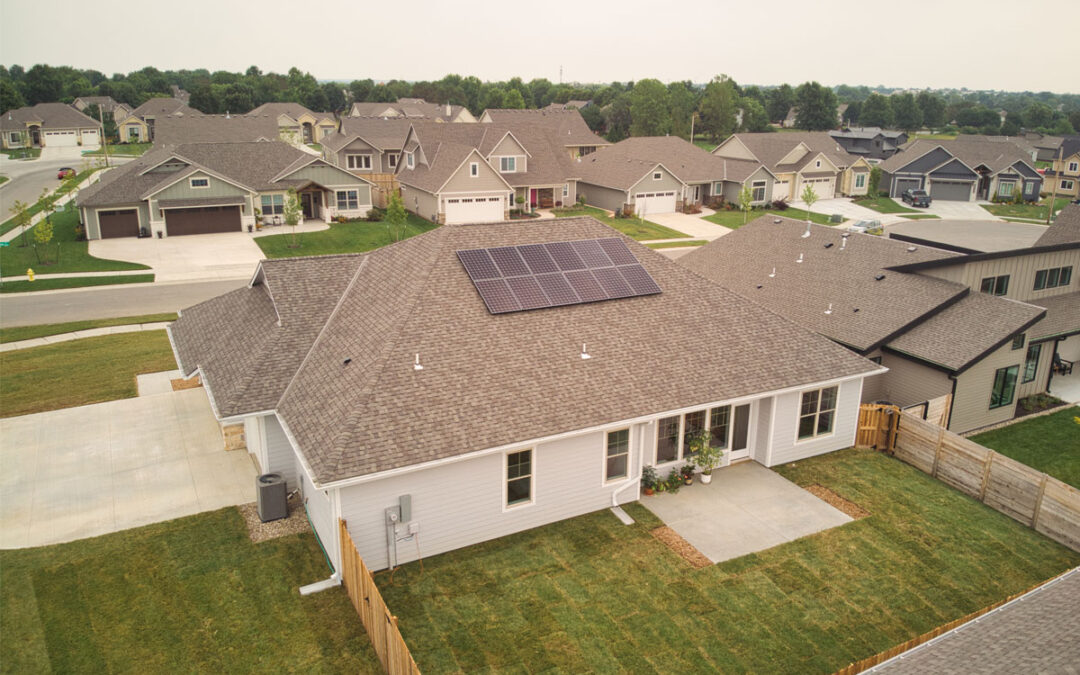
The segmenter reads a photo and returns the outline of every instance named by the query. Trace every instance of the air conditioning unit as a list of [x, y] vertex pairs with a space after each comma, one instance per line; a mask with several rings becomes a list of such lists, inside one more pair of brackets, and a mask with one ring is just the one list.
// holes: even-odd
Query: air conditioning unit
[[279, 474], [270, 473], [261, 475], [256, 478], [257, 502], [257, 511], [262, 522], [268, 522], [284, 518], [288, 516], [286, 480]]

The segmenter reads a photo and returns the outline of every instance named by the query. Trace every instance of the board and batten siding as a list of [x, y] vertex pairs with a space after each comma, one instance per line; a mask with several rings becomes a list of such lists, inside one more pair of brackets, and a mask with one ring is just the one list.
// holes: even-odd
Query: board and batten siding
[[[361, 190], [361, 202], [365, 201], [362, 197], [367, 194], [367, 202], [370, 205], [370, 184], [365, 180], [352, 174], [345, 170], [329, 165], [314, 165], [304, 167], [288, 175], [288, 179], [293, 180], [298, 179], [309, 180], [326, 187], [348, 186], [352, 188], [357, 188]], [[368, 189], [367, 193], [363, 191]]]
[[[490, 192], [494, 191], [509, 193], [510, 189], [495, 169], [490, 166], [478, 153], [474, 152], [469, 157], [451, 177], [443, 187], [441, 193], [445, 195], [456, 193], [483, 192]], [[470, 164], [476, 162], [479, 166], [478, 175], [474, 177], [470, 176]]]
[[[355, 171], [365, 173], [380, 173], [384, 172], [384, 168], [382, 164], [382, 153], [360, 138], [357, 138], [335, 153], [336, 160], [334, 164], [348, 171]], [[372, 159], [372, 167], [370, 170], [348, 169], [347, 155], [361, 155], [363, 154], [371, 155]]]
[[622, 208], [627, 202], [627, 195], [625, 191], [592, 184], [587, 182], [581, 181], [578, 186], [578, 193], [584, 196], [585, 204], [597, 207], [611, 211], [615, 211]]
[[[957, 377], [957, 383], [949, 426], [949, 430], [959, 434], [1011, 419], [1014, 415], [1016, 401], [1021, 397], [1023, 369], [1027, 344], [1022, 348], [1013, 350], [1010, 340]], [[1017, 385], [1013, 400], [1010, 404], [991, 409], [990, 400], [995, 374], [999, 368], [1018, 365]]]
[[[241, 196], [249, 195], [249, 191], [205, 173], [201, 172], [196, 172], [179, 180], [166, 188], [152, 195], [153, 200], [196, 199]], [[193, 179], [207, 179], [209, 183], [208, 187], [202, 188], [192, 188], [189, 183]]]
[[266, 463], [262, 468], [265, 473], [279, 473], [286, 479], [288, 492], [299, 488], [296, 455], [284, 431], [276, 417], [272, 415], [264, 417], [264, 436]]
[[[642, 193], [664, 192], [673, 191], [680, 195], [684, 184], [667, 171], [662, 168], [658, 168], [650, 171], [629, 190], [631, 200], [633, 200], [635, 195]], [[660, 172], [662, 176], [660, 180], [654, 180], [653, 175]]]
[[[597, 431], [539, 444], [533, 448], [533, 500], [531, 504], [505, 507], [506, 453], [500, 452], [420, 470], [340, 489], [341, 513], [361, 555], [370, 568], [377, 570], [389, 566], [384, 509], [398, 505], [400, 495], [411, 495], [412, 519], [419, 528], [420, 555], [427, 557], [609, 507], [612, 493], [626, 483], [622, 480], [604, 485], [606, 432]], [[641, 435], [636, 425], [631, 428], [629, 477], [640, 474], [638, 451]], [[396, 546], [398, 564], [416, 560], [416, 543], [405, 541]], [[619, 503], [627, 503], [639, 499], [639, 490], [633, 485], [619, 494]]]
[[[1010, 275], [1008, 291], [1004, 297], [1022, 301], [1036, 300], [1073, 291], [1080, 289], [1080, 249], [1012, 256], [998, 259], [984, 260], [924, 270], [922, 273], [942, 279], [966, 285], [975, 291], [979, 290], [982, 279], [1006, 274]], [[1072, 279], [1069, 286], [1034, 291], [1035, 274], [1040, 270], [1069, 266], [1073, 267]]]
[[430, 193], [411, 186], [401, 185], [401, 196], [403, 204], [406, 209], [420, 216], [433, 222], [438, 222], [438, 200], [436, 196]]
[[889, 368], [889, 372], [877, 377], [880, 394], [874, 400], [886, 400], [901, 407], [905, 407], [950, 394], [953, 388], [953, 382], [948, 373], [907, 357], [886, 351], [882, 356], [882, 366]]
[[832, 433], [798, 442], [797, 434], [802, 391], [810, 391], [822, 387], [808, 387], [804, 390], [776, 395], [772, 431], [771, 445], [766, 466], [773, 466], [853, 446], [857, 432], [862, 378], [844, 381], [838, 384], [837, 409]]
[[752, 160], [757, 161], [757, 158], [735, 137], [733, 137], [713, 150], [712, 154], [723, 157]]

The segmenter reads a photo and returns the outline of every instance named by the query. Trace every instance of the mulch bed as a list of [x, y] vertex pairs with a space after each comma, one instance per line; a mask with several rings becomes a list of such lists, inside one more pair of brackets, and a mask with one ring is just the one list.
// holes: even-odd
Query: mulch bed
[[305, 532], [311, 529], [305, 513], [302, 501], [298, 493], [294, 493], [288, 497], [288, 507], [289, 515], [284, 519], [263, 523], [258, 516], [257, 503], [253, 502], [236, 506], [246, 522], [250, 538], [254, 543], [258, 543], [283, 536]]
[[805, 489], [832, 506], [855, 520], [867, 517], [870, 513], [858, 505], [840, 496], [831, 490], [819, 484], [813, 484], [805, 488]]
[[179, 391], [197, 388], [202, 386], [201, 380], [201, 376], [197, 376], [186, 380], [182, 378], [171, 379], [172, 391]]
[[651, 534], [696, 569], [707, 567], [713, 564], [708, 558], [668, 526], [661, 526], [650, 531]]

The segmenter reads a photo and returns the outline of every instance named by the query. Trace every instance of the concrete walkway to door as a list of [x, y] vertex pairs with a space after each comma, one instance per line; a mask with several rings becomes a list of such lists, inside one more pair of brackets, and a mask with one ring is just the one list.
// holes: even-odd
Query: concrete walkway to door
[[769, 469], [753, 461], [746, 461], [713, 472], [711, 485], [702, 485], [698, 479], [693, 486], [683, 488], [676, 494], [664, 493], [644, 498], [640, 502], [714, 563], [720, 562], [763, 550], [849, 522], [852, 518]]

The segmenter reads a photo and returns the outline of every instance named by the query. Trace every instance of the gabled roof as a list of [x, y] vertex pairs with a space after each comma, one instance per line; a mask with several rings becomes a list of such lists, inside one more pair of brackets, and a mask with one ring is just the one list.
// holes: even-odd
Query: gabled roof
[[919, 158], [940, 147], [972, 169], [984, 166], [993, 174], [1012, 166], [1018, 162], [1022, 162], [1032, 169], [1030, 155], [1014, 143], [1004, 140], [994, 140], [983, 137], [966, 137], [962, 135], [953, 140], [933, 140], [917, 139], [907, 144], [898, 152], [880, 164], [883, 171], [894, 173]]
[[[214, 401], [257, 387], [265, 378], [278, 390], [282, 376], [292, 378], [274, 407], [320, 485], [681, 408], [878, 372], [876, 365], [681, 267], [656, 252], [624, 237], [630, 250], [662, 289], [661, 294], [499, 315], [489, 313], [455, 252], [466, 249], [622, 236], [590, 217], [551, 221], [441, 227], [399, 243], [327, 265], [314, 258], [295, 260], [289, 274], [315, 283], [294, 284], [289, 299], [281, 298], [270, 283], [273, 299], [240, 291], [184, 311], [170, 329], [185, 374], [202, 364], [224, 364], [203, 374]], [[267, 371], [259, 358], [250, 358], [249, 334], [289, 330], [292, 304], [306, 305], [308, 293], [320, 293], [319, 316], [331, 302], [319, 287], [337, 269], [335, 306], [327, 318], [303, 318], [318, 335], [304, 329], [303, 348], [284, 350], [281, 361]], [[277, 351], [261, 340], [258, 353], [274, 357]], [[581, 342], [587, 342], [592, 359], [580, 359]], [[261, 399], [248, 404], [251, 412], [267, 403]], [[329, 271], [308, 274], [308, 264]], [[282, 316], [282, 328], [276, 328], [275, 308]], [[738, 316], [736, 323], [716, 319], [721, 316]], [[412, 367], [418, 353], [423, 370]]]
[[593, 153], [578, 160], [576, 169], [580, 181], [594, 185], [621, 190], [629, 190], [651, 173], [659, 170], [668, 173], [681, 182], [681, 178], [661, 163], [652, 160], [629, 158], [609, 158], [599, 157], [599, 153]]
[[[763, 132], [761, 133], [742, 133], [731, 136], [742, 143], [757, 159], [774, 173], [795, 172], [801, 170], [818, 153], [823, 154], [840, 169], [851, 166], [858, 158], [848, 153], [826, 132]], [[779, 164], [795, 148], [801, 143], [811, 151], [797, 163]], [[713, 154], [720, 154], [716, 149]]]
[[551, 109], [486, 109], [480, 119], [489, 119], [490, 123], [494, 123], [516, 131], [524, 125], [543, 127], [553, 134], [558, 143], [563, 146], [591, 146], [598, 147], [610, 145], [611, 143], [591, 131], [578, 110], [574, 109], [557, 110]]
[[375, 117], [343, 117], [341, 121], [341, 125], [339, 131], [321, 140], [321, 145], [333, 151], [337, 151], [357, 138], [360, 138], [380, 151], [393, 150], [400, 150], [403, 145], [412, 121], [404, 119], [386, 119]]
[[179, 116], [169, 115], [156, 120], [154, 138], [155, 144], [211, 143], [246, 142], [278, 139], [278, 129], [276, 117], [268, 115], [187, 115]]
[[721, 181], [743, 182], [762, 167], [761, 163], [749, 160], [730, 159], [714, 155], [681, 138], [673, 136], [658, 136], [654, 137], [631, 137], [580, 159], [580, 164], [591, 167], [590, 172], [601, 172], [606, 166], [618, 174], [620, 165], [631, 159], [662, 164], [685, 183], [695, 183]]
[[0, 115], [0, 129], [7, 131], [24, 131], [27, 127], [27, 123], [39, 124], [42, 130], [65, 129], [96, 129], [100, 127], [100, 122], [85, 115], [69, 105], [62, 103], [40, 103], [33, 106], [10, 110]]
[[76, 101], [80, 101], [88, 106], [95, 105], [99, 106], [104, 113], [110, 113], [119, 105], [125, 105], [123, 104], [119, 104], [110, 96], [83, 96], [76, 98]]
[[295, 120], [305, 114], [310, 115], [320, 122], [327, 121], [336, 123], [336, 119], [333, 113], [325, 112], [314, 112], [299, 103], [291, 102], [267, 102], [255, 108], [248, 113], [249, 116], [261, 115], [269, 115], [274, 117], [276, 124], [276, 118], [281, 115], [286, 115]]
[[1074, 204], [1067, 204], [1058, 214], [1052, 225], [1041, 235], [1034, 245], [1039, 246], [1049, 246], [1063, 244], [1080, 244], [1080, 205]]
[[[376, 117], [393, 118], [398, 117], [410, 120], [440, 120], [444, 122], [451, 122], [463, 113], [467, 113], [464, 106], [433, 103], [417, 98], [402, 98], [395, 102], [354, 102], [350, 109], [350, 117]], [[471, 121], [471, 114], [467, 114]]]
[[157, 119], [169, 115], [202, 115], [203, 113], [188, 106], [183, 101], [173, 98], [154, 97], [148, 100], [130, 112], [129, 117], [136, 117], [141, 119], [149, 116]]

